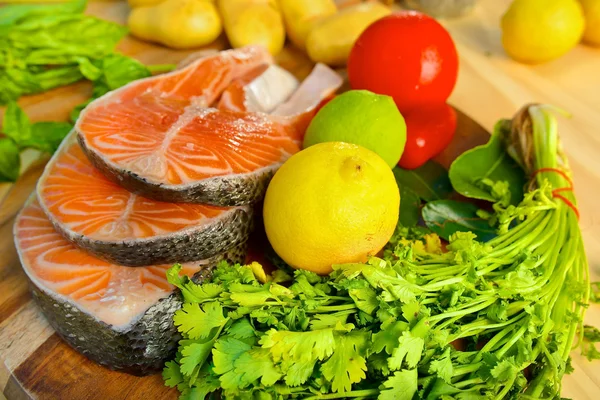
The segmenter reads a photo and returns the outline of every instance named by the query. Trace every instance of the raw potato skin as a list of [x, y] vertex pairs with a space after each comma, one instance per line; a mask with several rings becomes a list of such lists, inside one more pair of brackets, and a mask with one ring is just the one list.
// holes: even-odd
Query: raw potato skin
[[[50, 324], [69, 345], [92, 360], [108, 368], [140, 376], [152, 374], [161, 371], [166, 361], [174, 357], [180, 336], [173, 322], [173, 314], [182, 307], [182, 297], [179, 290], [174, 290], [172, 294], [160, 300], [149, 308], [140, 319], [124, 331], [117, 331], [111, 326], [94, 318], [70, 303], [55, 297], [30, 281], [30, 287], [34, 300], [40, 308]], [[233, 263], [244, 263], [247, 245], [243, 244], [211, 259], [207, 265], [193, 277], [193, 281], [200, 282], [209, 278], [215, 266], [223, 259]]]
[[205, 46], [213, 42], [222, 33], [222, 24], [220, 16], [213, 1], [203, 0], [166, 0], [154, 5], [138, 7], [132, 10], [128, 19], [128, 26], [132, 34], [141, 39], [156, 42], [177, 49], [186, 49]]
[[365, 3], [359, 4], [342, 9], [336, 14], [323, 19], [316, 23], [308, 35], [306, 42], [306, 46], [307, 52], [312, 61], [319, 62], [333, 66], [342, 66], [346, 64], [348, 58], [353, 45], [358, 38], [367, 27], [378, 19], [391, 14], [391, 10], [382, 4], [373, 2], [375, 3]]
[[279, 11], [276, 0], [218, 0], [218, 8], [223, 19], [225, 31], [230, 43], [233, 48], [237, 48], [253, 44], [260, 44], [267, 48], [272, 55], [275, 55], [281, 51], [285, 42], [285, 31], [281, 14]]
[[128, 4], [131, 8], [134, 8], [144, 6], [150, 6], [158, 4], [166, 0], [127, 0]]
[[303, 50], [306, 48], [306, 40], [312, 27], [320, 20], [337, 12], [335, 1], [331, 0], [279, 0], [281, 10], [285, 24], [287, 33], [290, 40], [295, 46]]

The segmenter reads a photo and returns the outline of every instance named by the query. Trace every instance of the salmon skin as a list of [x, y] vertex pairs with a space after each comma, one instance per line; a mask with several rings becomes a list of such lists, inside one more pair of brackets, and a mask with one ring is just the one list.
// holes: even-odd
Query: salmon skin
[[246, 241], [251, 231], [253, 208], [246, 206], [227, 208], [198, 204], [178, 204], [155, 201], [133, 194], [106, 178], [93, 166], [77, 144], [72, 133], [65, 140], [48, 164], [37, 186], [37, 194], [41, 207], [59, 233], [76, 245], [104, 259], [123, 266], [140, 266], [200, 260], [212, 257]]
[[[180, 337], [173, 323], [173, 315], [182, 305], [180, 292], [167, 282], [165, 273], [169, 265], [134, 268], [119, 266], [95, 257], [74, 246], [56, 232], [37, 201], [33, 200], [21, 212], [16, 221], [14, 229], [15, 242], [23, 268], [30, 281], [30, 286], [34, 298], [51, 325], [68, 344], [91, 359], [109, 368], [139, 375], [144, 375], [161, 371], [165, 361], [173, 357]], [[197, 281], [205, 279], [219, 261], [224, 260], [235, 263], [244, 261], [245, 243], [207, 260], [183, 264], [182, 272]]]
[[[300, 109], [292, 104], [285, 108], [289, 112], [273, 115], [262, 111], [261, 106], [277, 111], [280, 105], [295, 97], [291, 92], [297, 85], [288, 73], [271, 68], [272, 59], [264, 47], [251, 46], [243, 48], [225, 51], [196, 60], [177, 71], [133, 82], [94, 101], [81, 114], [75, 127], [80, 145], [92, 163], [110, 179], [134, 193], [160, 201], [202, 203], [223, 206], [231, 206], [255, 203], [261, 199], [274, 172], [284, 161], [299, 150], [306, 125], [315, 112], [316, 106], [340, 86], [343, 80], [331, 70], [321, 76], [326, 78], [317, 85], [309, 85], [313, 90], [307, 91], [304, 82], [296, 90], [305, 93]], [[239, 107], [245, 100], [237, 98], [240, 93], [247, 96], [266, 95], [273, 101], [263, 104], [255, 99], [249, 103], [261, 105], [248, 110]], [[233, 107], [226, 108], [219, 99], [224, 91]], [[242, 86], [254, 84], [252, 90], [245, 91]], [[267, 83], [281, 80], [281, 85]]]

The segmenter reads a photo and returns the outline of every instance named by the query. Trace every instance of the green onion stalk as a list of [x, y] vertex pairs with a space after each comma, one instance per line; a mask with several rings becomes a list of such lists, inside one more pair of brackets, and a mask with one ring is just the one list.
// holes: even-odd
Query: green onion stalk
[[[530, 178], [529, 189], [519, 205], [505, 208], [495, 204], [495, 218], [499, 228], [499, 235], [485, 244], [476, 245], [460, 234], [451, 239], [447, 253], [437, 254], [407, 252], [407, 242], [401, 239], [392, 250], [404, 265], [406, 275], [415, 274], [419, 281], [419, 290], [425, 294], [422, 303], [433, 309], [427, 323], [433, 334], [450, 329], [446, 342], [473, 348], [473, 358], [461, 365], [455, 365], [451, 383], [454, 388], [475, 395], [485, 395], [492, 398], [552, 399], [560, 397], [562, 376], [571, 369], [569, 355], [575, 344], [583, 342], [583, 316], [589, 302], [590, 292], [588, 265], [578, 221], [578, 211], [567, 160], [560, 146], [556, 119], [547, 105], [529, 105], [520, 110], [512, 120], [501, 121], [507, 152], [519, 163]], [[452, 291], [460, 291], [453, 305]], [[465, 286], [473, 300], [463, 293]]]

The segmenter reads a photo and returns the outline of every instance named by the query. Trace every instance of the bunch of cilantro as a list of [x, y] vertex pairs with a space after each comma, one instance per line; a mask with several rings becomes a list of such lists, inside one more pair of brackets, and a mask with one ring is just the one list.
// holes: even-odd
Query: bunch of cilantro
[[493, 218], [498, 235], [482, 243], [473, 232], [455, 231], [443, 251], [439, 237], [425, 229], [399, 227], [380, 258], [373, 257], [366, 263], [335, 265], [332, 274], [322, 277], [306, 271], [295, 271], [291, 277], [281, 270], [268, 277], [257, 263], [247, 266], [219, 264], [209, 282], [197, 283], [179, 275], [178, 264], [168, 271], [168, 281], [180, 288], [185, 302], [173, 319], [183, 337], [175, 360], [167, 362], [163, 375], [167, 385], [180, 389], [182, 399], [202, 399], [218, 394], [231, 399], [339, 398], [416, 399], [560, 399], [562, 376], [572, 370], [569, 354], [577, 342], [590, 359], [600, 355], [593, 343], [600, 340], [600, 331], [583, 325], [583, 314], [590, 301], [588, 267], [578, 224], [575, 198], [569, 187], [568, 166], [559, 146], [555, 118], [543, 107], [531, 106], [516, 116], [511, 131], [517, 161], [532, 178], [532, 187], [517, 206], [503, 201], [495, 204]]
[[[152, 72], [157, 72], [172, 69], [173, 65], [160, 65], [148, 67], [134, 59], [115, 52], [116, 44], [127, 34], [127, 29], [121, 25], [84, 14], [87, 0], [73, 0], [62, 4], [40, 5], [9, 5], [0, 8], [0, 105], [7, 105], [0, 134], [0, 182], [14, 182], [20, 174], [20, 153], [26, 149], [31, 148], [52, 154], [71, 128], [71, 124], [60, 122], [44, 122], [32, 124], [15, 102], [21, 96], [45, 91], [86, 79], [93, 83], [92, 100], [104, 94], [134, 80], [150, 76]], [[89, 101], [76, 107], [70, 115], [72, 123]]]

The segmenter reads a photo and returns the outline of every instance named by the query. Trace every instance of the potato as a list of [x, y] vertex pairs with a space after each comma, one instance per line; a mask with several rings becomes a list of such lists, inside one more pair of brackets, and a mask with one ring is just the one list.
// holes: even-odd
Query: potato
[[164, 2], [151, 6], [145, 6], [134, 8], [131, 12], [128, 19], [128, 25], [132, 34], [141, 39], [157, 42], [173, 48], [184, 49], [204, 46], [214, 41], [222, 31], [221, 19], [214, 4], [206, 0], [165, 0]]
[[391, 13], [391, 9], [382, 4], [375, 2], [358, 4], [344, 8], [336, 14], [323, 19], [316, 24], [309, 32], [306, 42], [306, 47], [309, 57], [315, 62], [319, 62], [333, 66], [340, 66], [345, 65], [353, 45], [364, 30], [373, 22]]
[[158, 4], [164, 1], [165, 0], [127, 0], [128, 3], [131, 8], [134, 8], [144, 6], [150, 6]]
[[285, 24], [287, 33], [290, 40], [296, 47], [304, 50], [305, 46], [306, 38], [313, 25], [321, 19], [328, 16], [335, 14], [337, 10], [334, 0], [279, 0], [279, 3]]
[[232, 47], [236, 48], [245, 46], [251, 44], [259, 44], [265, 46], [273, 56], [280, 52], [283, 47], [285, 40], [285, 32], [282, 17], [279, 11], [276, 0], [219, 0], [217, 4], [223, 18], [225, 31]]

